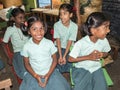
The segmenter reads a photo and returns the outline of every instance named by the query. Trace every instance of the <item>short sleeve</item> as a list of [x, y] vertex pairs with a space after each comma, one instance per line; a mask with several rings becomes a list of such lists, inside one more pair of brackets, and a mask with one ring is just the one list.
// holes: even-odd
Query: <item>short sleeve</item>
[[54, 38], [60, 38], [58, 27], [56, 22], [54, 25]]
[[72, 29], [69, 40], [71, 40], [76, 41], [78, 29], [78, 27], [79, 26], [75, 25], [74, 26]]
[[22, 56], [27, 57], [28, 57], [28, 48], [26, 46], [28, 45], [24, 45], [24, 46], [20, 53], [21, 53]]
[[111, 49], [110, 45], [107, 39], [105, 37], [104, 44], [103, 52], [109, 52]]
[[51, 43], [51, 55], [55, 54], [57, 51], [57, 49], [51, 40], [50, 45]]
[[69, 52], [69, 56], [74, 57], [72, 58], [77, 58], [79, 56], [80, 52], [80, 47], [82, 47], [78, 44], [80, 43], [75, 43], [75, 44], [72, 49], [70, 53]]
[[5, 33], [3, 38], [3, 42], [8, 43], [9, 40], [12, 34], [10, 28], [11, 30], [10, 26], [9, 29], [8, 27]]

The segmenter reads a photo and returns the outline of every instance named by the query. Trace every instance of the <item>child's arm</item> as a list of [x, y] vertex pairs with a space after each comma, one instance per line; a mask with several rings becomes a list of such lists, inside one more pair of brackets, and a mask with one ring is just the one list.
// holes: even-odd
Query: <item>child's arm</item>
[[59, 38], [57, 38], [56, 41], [58, 50], [59, 56], [58, 63], [61, 64], [62, 60], [62, 56], [61, 47], [61, 43]]
[[[5, 43], [3, 42], [1, 43], [6, 56], [7, 56], [8, 60], [8, 64], [11, 65], [12, 65], [12, 58], [13, 52], [11, 51], [10, 50], [9, 46], [8, 47], [8, 43]], [[8, 52], [9, 49], [9, 52], [12, 52], [10, 53], [8, 53]], [[9, 55], [10, 54], [12, 55]]]
[[29, 58], [28, 57], [24, 57], [24, 64], [29, 73], [35, 78], [36, 78], [36, 79], [41, 87], [44, 87], [44, 83], [42, 83], [41, 78], [43, 77], [35, 73], [31, 66], [29, 62]]
[[57, 60], [56, 53], [52, 55], [53, 61], [50, 68], [49, 72], [44, 76], [46, 76], [50, 77], [50, 76], [53, 72], [57, 64]]
[[45, 80], [44, 85], [45, 83], [45, 87], [47, 83], [50, 76], [53, 72], [57, 64], [57, 60], [56, 53], [52, 55], [53, 61], [50, 68], [49, 72], [44, 76]]
[[91, 60], [95, 61], [103, 57], [103, 53], [99, 52], [96, 50], [95, 50], [90, 54], [85, 56], [81, 56], [76, 58], [74, 58], [70, 56], [69, 57], [68, 61], [69, 59], [69, 62], [78, 62], [86, 60]]
[[110, 54], [108, 52], [101, 52], [101, 58], [105, 58]]
[[65, 53], [63, 57], [64, 63], [65, 65], [66, 63], [66, 56], [68, 53], [70, 49], [70, 47], [72, 43], [71, 39], [70, 41], [69, 39], [68, 41]]

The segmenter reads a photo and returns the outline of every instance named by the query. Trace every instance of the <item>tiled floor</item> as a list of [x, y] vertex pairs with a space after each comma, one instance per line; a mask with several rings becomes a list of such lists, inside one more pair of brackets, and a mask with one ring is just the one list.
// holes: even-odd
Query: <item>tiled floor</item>
[[[118, 59], [114, 61], [115, 62], [110, 65], [106, 66], [106, 68], [111, 77], [112, 81], [113, 79], [114, 85], [110, 87], [109, 86], [109, 90], [120, 90], [120, 84], [119, 86], [120, 82], [120, 52], [118, 58]], [[0, 58], [2, 58], [6, 66], [5, 69], [6, 67], [6, 72], [1, 74], [0, 75], [0, 80], [5, 80], [3, 79], [11, 78], [12, 82], [12, 85], [11, 90], [20, 90], [18, 88], [19, 86], [17, 81], [11, 69], [11, 65], [10, 67], [7, 63], [7, 59], [4, 52], [3, 53], [3, 49], [0, 44]]]

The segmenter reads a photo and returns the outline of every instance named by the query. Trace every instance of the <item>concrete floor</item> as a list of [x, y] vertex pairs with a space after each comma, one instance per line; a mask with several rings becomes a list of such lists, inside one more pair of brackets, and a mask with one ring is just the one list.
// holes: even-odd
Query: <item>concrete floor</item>
[[[120, 69], [119, 71], [120, 67], [120, 51], [117, 59], [118, 60], [113, 61], [115, 62], [113, 63], [112, 64], [105, 67], [110, 75], [112, 80], [113, 80], [114, 84], [113, 86], [109, 87], [109, 90], [120, 90], [120, 84], [119, 86], [120, 82]], [[5, 71], [5, 73], [1, 73], [0, 76], [0, 81], [5, 79], [9, 78], [13, 81], [12, 82], [11, 90], [19, 90], [19, 85], [16, 79], [16, 78], [13, 73], [11, 69], [11, 66], [7, 64], [7, 56], [6, 58], [4, 51], [3, 53], [3, 49], [0, 44], [0, 58], [2, 58], [5, 64], [6, 73]]]

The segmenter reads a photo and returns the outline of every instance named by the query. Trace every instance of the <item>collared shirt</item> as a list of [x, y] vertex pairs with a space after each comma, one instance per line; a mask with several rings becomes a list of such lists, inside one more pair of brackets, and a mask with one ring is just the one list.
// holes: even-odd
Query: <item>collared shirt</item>
[[[98, 39], [99, 40], [95, 43], [94, 43], [90, 40], [89, 36], [86, 36], [84, 37], [80, 40], [76, 42], [72, 50], [69, 55], [74, 58], [78, 58], [77, 57], [89, 55], [91, 53], [95, 50], [97, 50], [101, 52], [109, 52], [110, 50], [111, 49], [107, 39], [106, 38], [102, 40]], [[90, 71], [91, 73], [99, 69], [100, 67], [101, 69], [101, 62], [100, 64], [99, 60], [94, 61], [90, 60], [84, 60], [86, 61], [82, 61], [75, 63], [75, 67], [78, 68], [83, 68]]]
[[27, 40], [28, 42], [29, 37], [24, 36], [21, 30], [19, 29], [21, 28], [18, 28], [14, 25], [13, 27], [9, 26], [11, 27], [8, 27], [5, 33], [3, 40], [3, 42], [8, 43], [10, 39], [11, 41], [14, 52], [20, 52], [22, 50], [23, 46], [26, 42]]
[[42, 75], [46, 75], [44, 74], [48, 73], [49, 70], [51, 66], [53, 59], [52, 60], [52, 55], [56, 53], [57, 52], [57, 48], [55, 46], [52, 41], [44, 38], [41, 40], [39, 44], [35, 44], [32, 39], [32, 37], [24, 46], [23, 51], [21, 53], [22, 56], [30, 58], [29, 59], [29, 61], [32, 68], [37, 74]]
[[[68, 40], [76, 41], [77, 34], [78, 30], [78, 28], [77, 24], [73, 23], [75, 22], [70, 21], [70, 23], [69, 27], [64, 26], [61, 21], [60, 19], [59, 21], [55, 23], [54, 28], [54, 38], [60, 38], [61, 44], [61, 48], [64, 48], [65, 49], [67, 45]], [[56, 45], [56, 42], [55, 43]]]

